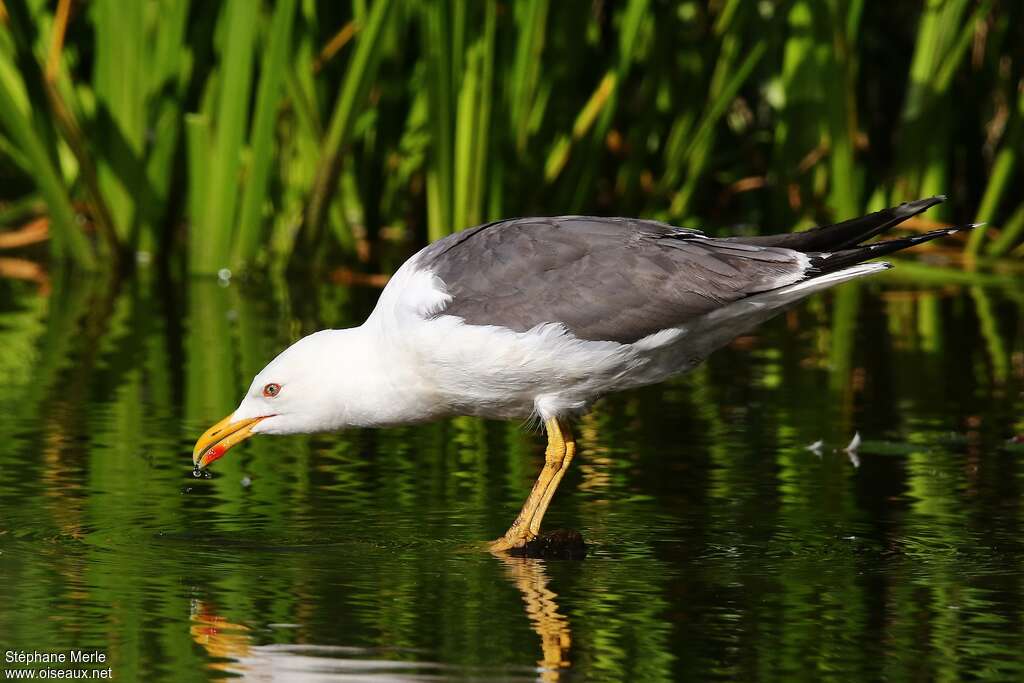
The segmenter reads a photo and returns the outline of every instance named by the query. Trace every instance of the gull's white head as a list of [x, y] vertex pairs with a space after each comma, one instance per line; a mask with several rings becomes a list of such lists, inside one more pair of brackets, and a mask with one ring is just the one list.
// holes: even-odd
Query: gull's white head
[[354, 398], [346, 392], [346, 376], [353, 369], [346, 359], [354, 349], [347, 348], [358, 343], [356, 330], [324, 330], [300, 339], [281, 353], [257, 374], [236, 410], [204, 433], [197, 442], [193, 452], [193, 461], [196, 468], [201, 469], [223, 456], [229, 449], [255, 434], [291, 434], [330, 431], [345, 427], [346, 407]]

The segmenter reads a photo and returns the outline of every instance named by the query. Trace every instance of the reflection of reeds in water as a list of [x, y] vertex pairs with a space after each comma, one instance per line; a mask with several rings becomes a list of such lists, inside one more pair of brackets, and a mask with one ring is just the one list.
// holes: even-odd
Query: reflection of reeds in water
[[[993, 445], [990, 435], [1021, 429], [1017, 393], [1024, 371], [1020, 331], [1024, 302], [1013, 274], [974, 274], [915, 265], [861, 286], [852, 307], [829, 294], [801, 307], [780, 353], [763, 337], [742, 349], [723, 350], [741, 365], [756, 353], [755, 383], [759, 426], [732, 424], [737, 369], [713, 358], [690, 376], [665, 387], [614, 398], [581, 423], [581, 493], [570, 487], [556, 505], [604, 546], [601, 555], [572, 568], [574, 579], [555, 595], [560, 569], [527, 559], [495, 566], [519, 591], [495, 590], [495, 573], [449, 556], [445, 538], [478, 538], [502, 518], [493, 493], [517, 500], [536, 472], [537, 441], [518, 427], [471, 420], [320, 440], [315, 453], [303, 439], [255, 440], [226, 461], [204, 495], [183, 495], [194, 431], [232, 408], [253, 371], [317, 318], [275, 314], [265, 292], [196, 282], [176, 305], [177, 289], [142, 279], [114, 289], [107, 283], [56, 271], [48, 296], [31, 283], [0, 281], [11, 301], [0, 313], [0, 366], [9, 398], [0, 420], [0, 535], [5, 544], [34, 525], [62, 542], [31, 544], [41, 560], [2, 548], [13, 588], [0, 598], [0, 630], [32, 643], [65, 643], [82, 632], [105, 638], [108, 627], [145, 636], [112, 646], [124, 680], [146, 679], [167, 668], [184, 677], [208, 661], [192, 638], [204, 637], [226, 657], [240, 657], [249, 636], [208, 610], [188, 625], [181, 586], [198, 580], [216, 583], [223, 615], [239, 623], [295, 622], [341, 639], [355, 632], [369, 647], [436, 647], [441, 659], [473, 667], [504, 651], [510, 663], [538, 662], [549, 681], [582, 670], [610, 680], [671, 680], [681, 667], [708, 673], [702, 653], [720, 646], [725, 678], [754, 679], [758, 670], [791, 672], [873, 659], [859, 678], [964, 679], [983, 666], [1001, 667], [1019, 615], [1013, 544], [986, 534], [1019, 514], [1017, 454]], [[884, 496], [863, 488], [867, 474], [791, 447], [814, 415], [843, 434], [810, 434], [806, 440], [848, 438], [865, 398], [887, 401], [886, 392], [899, 398], [890, 411], [869, 408], [904, 447], [899, 456], [872, 456], [896, 483]], [[347, 518], [372, 523], [353, 546], [271, 553], [215, 546], [222, 538], [303, 535], [311, 546], [352, 533], [351, 526], [312, 529], [309, 523]], [[695, 447], [680, 443], [648, 401], [668, 400], [662, 410], [708, 436]], [[884, 557], [853, 539], [878, 518]], [[933, 395], [981, 406], [968, 417], [946, 406], [934, 415]], [[933, 441], [935, 430], [965, 431], [963, 447]], [[839, 400], [883, 380], [896, 389]], [[332, 558], [358, 556], [357, 573], [332, 566]], [[881, 343], [899, 367], [869, 362]], [[824, 359], [808, 371], [792, 354], [806, 351]], [[59, 605], [59, 619], [36, 619], [39, 606]], [[863, 387], [852, 382], [859, 368], [878, 372]], [[194, 543], [197, 520], [216, 533]], [[988, 563], [977, 577], [967, 560], [980, 555]], [[243, 471], [257, 475], [249, 490], [237, 484]], [[485, 631], [496, 623], [509, 626], [498, 638]], [[864, 655], [864, 642], [892, 657]], [[661, 468], [672, 462], [688, 464], [682, 471]], [[189, 530], [188, 540], [160, 541]]]
[[554, 682], [560, 680], [562, 671], [568, 669], [571, 664], [570, 655], [572, 635], [568, 619], [559, 612], [558, 595], [550, 589], [544, 561], [535, 559], [502, 557], [506, 574], [521, 594], [528, 618], [534, 631], [540, 637], [542, 657], [537, 662], [541, 669], [541, 680]]

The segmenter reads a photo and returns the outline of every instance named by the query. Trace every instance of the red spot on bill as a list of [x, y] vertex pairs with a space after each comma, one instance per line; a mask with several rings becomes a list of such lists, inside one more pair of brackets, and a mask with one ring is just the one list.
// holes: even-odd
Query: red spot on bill
[[208, 464], [218, 459], [224, 455], [226, 449], [222, 444], [217, 444], [209, 448], [204, 458]]

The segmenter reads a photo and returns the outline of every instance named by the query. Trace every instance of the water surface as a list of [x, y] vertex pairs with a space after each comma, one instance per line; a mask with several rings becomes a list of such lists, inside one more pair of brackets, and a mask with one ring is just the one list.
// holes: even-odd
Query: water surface
[[[895, 273], [811, 300], [723, 350], [693, 374], [662, 385], [608, 398], [577, 426], [581, 450], [546, 519], [546, 527], [579, 528], [592, 546], [585, 562], [498, 559], [480, 551], [480, 541], [500, 535], [516, 512], [543, 460], [543, 438], [520, 425], [461, 418], [415, 427], [322, 436], [253, 439], [217, 463], [211, 480], [192, 479], [190, 449], [198, 433], [233, 409], [253, 374], [291, 340], [321, 327], [355, 324], [372, 306], [377, 291], [326, 286], [313, 291], [288, 291], [278, 282], [239, 284], [57, 281], [48, 293], [27, 284], [0, 282], [0, 368], [5, 386], [0, 438], [0, 650], [103, 650], [119, 680], [207, 680], [238, 676], [310, 681], [479, 679], [536, 680], [1024, 680], [1024, 446], [1011, 440], [1023, 432], [1024, 298], [1012, 280], [925, 284]], [[861, 448], [843, 451], [856, 432]]]

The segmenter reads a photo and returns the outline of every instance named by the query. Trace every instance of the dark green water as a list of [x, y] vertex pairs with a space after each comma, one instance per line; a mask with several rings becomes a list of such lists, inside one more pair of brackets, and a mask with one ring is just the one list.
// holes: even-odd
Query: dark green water
[[[1024, 430], [1024, 296], [1014, 280], [928, 285], [901, 278], [897, 272], [812, 300], [716, 355], [696, 373], [661, 386], [609, 398], [577, 427], [582, 450], [546, 518], [546, 526], [579, 528], [592, 545], [585, 562], [497, 559], [479, 550], [479, 542], [499, 535], [514, 515], [542, 462], [542, 438], [515, 425], [461, 418], [420, 427], [314, 437], [253, 439], [216, 464], [212, 480], [191, 478], [190, 448], [199, 432], [233, 408], [252, 375], [289, 341], [320, 327], [353, 324], [369, 310], [377, 292], [325, 286], [315, 293], [284, 291], [280, 285], [123, 283], [115, 292], [96, 281], [57, 281], [47, 296], [30, 285], [0, 281], [0, 367], [5, 389], [0, 421], [0, 650], [101, 650], [118, 680], [183, 681], [242, 675], [258, 680], [562, 679], [583, 680], [1024, 680], [1024, 447], [1007, 441]], [[858, 430], [864, 442], [854, 456], [841, 451]], [[806, 448], [822, 439], [820, 455]]]

